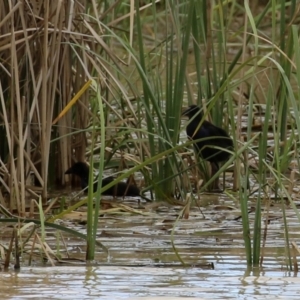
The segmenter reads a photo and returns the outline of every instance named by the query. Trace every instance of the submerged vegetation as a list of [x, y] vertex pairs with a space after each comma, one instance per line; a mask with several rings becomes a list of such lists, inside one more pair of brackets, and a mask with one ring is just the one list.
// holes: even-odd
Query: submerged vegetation
[[[179, 204], [183, 206], [182, 217], [188, 217], [189, 207], [195, 203], [190, 191], [198, 196], [225, 171], [233, 174], [233, 186], [224, 185], [225, 193], [232, 198], [241, 209], [247, 265], [258, 265], [262, 260], [261, 249], [267, 236], [268, 218], [271, 200], [282, 203], [282, 216], [285, 232], [288, 266], [292, 268], [288, 224], [285, 215], [286, 202], [294, 209], [300, 219], [294, 200], [296, 176], [299, 172], [299, 93], [300, 79], [299, 18], [297, 1], [260, 1], [156, 0], [144, 5], [139, 1], [82, 1], [76, 2], [70, 1], [18, 2], [14, 5], [8, 0], [0, 4], [0, 66], [1, 70], [0, 93], [1, 144], [0, 153], [1, 182], [0, 201], [2, 212], [6, 217], [0, 220], [6, 222], [19, 219], [11, 212], [16, 212], [23, 222], [29, 207], [38, 207], [42, 232], [46, 232], [44, 220], [51, 224], [65, 214], [87, 203], [87, 258], [93, 260], [101, 194], [126, 178], [132, 178], [149, 197], [156, 201], [167, 201], [168, 205]], [[208, 165], [202, 161], [195, 163], [191, 142], [183, 135], [187, 122], [181, 122], [182, 107], [195, 103], [202, 108], [205, 117], [228, 132], [234, 143], [233, 155], [211, 175]], [[48, 217], [53, 203], [44, 211], [50, 188], [69, 185], [69, 177], [63, 173], [76, 161], [89, 161], [90, 165], [97, 168], [100, 175], [109, 172], [117, 176], [108, 184], [99, 184], [93, 195], [92, 168], [90, 168], [88, 197]], [[249, 208], [253, 199], [255, 204], [255, 224], [249, 223]], [[265, 224], [263, 235], [261, 225]]]

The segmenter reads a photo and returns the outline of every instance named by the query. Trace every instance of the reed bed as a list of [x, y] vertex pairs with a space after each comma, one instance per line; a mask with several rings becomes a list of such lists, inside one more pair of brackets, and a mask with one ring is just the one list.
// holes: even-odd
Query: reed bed
[[[235, 200], [242, 213], [243, 233], [248, 265], [258, 265], [262, 259], [261, 250], [267, 230], [267, 224], [262, 235], [262, 220], [266, 221], [271, 201], [281, 201], [285, 228], [286, 244], [289, 250], [288, 223], [283, 212], [287, 201], [297, 211], [292, 196], [295, 190], [295, 174], [299, 173], [299, 98], [300, 70], [298, 17], [299, 5], [296, 1], [255, 1], [256, 6], [248, 1], [177, 1], [173, 0], [155, 1], [144, 5], [137, 1], [76, 1], [17, 2], [5, 1], [0, 4], [0, 66], [2, 73], [0, 85], [1, 117], [0, 135], [2, 139], [1, 156], [1, 205], [17, 211], [20, 216], [26, 216], [26, 200], [41, 196], [45, 204], [49, 187], [69, 184], [63, 173], [75, 161], [89, 161], [98, 168], [99, 174], [110, 168], [117, 176], [115, 183], [139, 171], [144, 179], [140, 181], [145, 191], [149, 190], [156, 201], [165, 200], [172, 204], [180, 199], [185, 206], [183, 215], [188, 216], [188, 208], [195, 199], [188, 194], [194, 188], [199, 196], [215, 178], [209, 178], [209, 169], [206, 164], [195, 165], [191, 143], [179, 135], [185, 126], [181, 119], [181, 108], [192, 103], [200, 105], [215, 124], [227, 128], [234, 140], [235, 149], [230, 160], [223, 165], [215, 177], [231, 169], [234, 179], [233, 187], [225, 192]], [[88, 198], [69, 208], [65, 213], [88, 202], [89, 212], [88, 222], [89, 260], [93, 257], [99, 205], [97, 201], [95, 214], [92, 192]], [[255, 225], [252, 231], [249, 222], [250, 199], [255, 198]], [[199, 185], [199, 172], [207, 178]], [[100, 184], [95, 199], [101, 199]], [[60, 214], [51, 218], [51, 222], [60, 217]], [[288, 267], [293, 268], [291, 258]]]

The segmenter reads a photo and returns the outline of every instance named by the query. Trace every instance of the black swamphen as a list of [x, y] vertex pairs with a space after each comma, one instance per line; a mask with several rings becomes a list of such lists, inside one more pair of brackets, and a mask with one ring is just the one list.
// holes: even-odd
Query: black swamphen
[[[186, 132], [189, 139], [198, 141], [194, 143], [194, 147], [197, 154], [203, 159], [210, 162], [212, 171], [211, 177], [219, 170], [219, 163], [223, 162], [228, 160], [231, 155], [227, 150], [231, 151], [233, 148], [233, 141], [225, 130], [221, 128], [216, 126], [209, 122], [203, 119], [203, 115], [199, 107], [195, 105], [191, 105], [182, 114], [183, 116], [187, 116], [190, 120], [186, 128]], [[213, 184], [212, 187], [213, 190], [219, 190], [218, 177]], [[217, 149], [216, 147], [222, 148], [226, 150]]]
[[[140, 196], [140, 192], [139, 188], [134, 185], [125, 183], [126, 182], [119, 182], [102, 193], [102, 195], [121, 196], [134, 196], [132, 197]], [[78, 176], [81, 180], [81, 186], [84, 190], [88, 185], [89, 179], [89, 167], [86, 163], [82, 162], [78, 162], [74, 164], [73, 164], [71, 168], [70, 168], [64, 173], [67, 174], [73, 174]], [[112, 182], [115, 179], [112, 177], [107, 177], [102, 179], [102, 185], [103, 187]], [[97, 186], [98, 182], [94, 182], [93, 188], [94, 192], [97, 190]]]

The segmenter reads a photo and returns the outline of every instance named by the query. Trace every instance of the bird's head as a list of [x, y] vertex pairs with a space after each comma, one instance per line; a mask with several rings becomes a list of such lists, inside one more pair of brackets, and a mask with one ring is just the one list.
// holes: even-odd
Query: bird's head
[[182, 111], [182, 116], [186, 116], [190, 119], [196, 115], [196, 114], [200, 116], [201, 118], [202, 114], [200, 107], [199, 107], [195, 105], [191, 105], [186, 109], [184, 109], [183, 113]]
[[82, 162], [77, 162], [71, 166], [65, 173], [66, 174], [72, 174], [76, 175], [80, 177], [84, 177], [88, 176], [89, 172], [89, 167], [86, 163]]

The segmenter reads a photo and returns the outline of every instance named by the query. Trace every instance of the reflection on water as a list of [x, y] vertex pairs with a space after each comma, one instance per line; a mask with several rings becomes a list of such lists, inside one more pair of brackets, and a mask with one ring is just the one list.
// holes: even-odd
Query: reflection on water
[[56, 267], [34, 268], [22, 268], [21, 272], [13, 272], [1, 273], [0, 287], [1, 291], [1, 299], [17, 299], [21, 298], [40, 299], [122, 299], [128, 298], [135, 299], [142, 297], [148, 299], [172, 299], [176, 297], [192, 297], [200, 299], [299, 299], [299, 288], [300, 280], [292, 274], [270, 270], [261, 272], [256, 275], [240, 269], [235, 266], [230, 268], [218, 264], [219, 268], [212, 270], [203, 270], [195, 268], [166, 268], [144, 267]]

